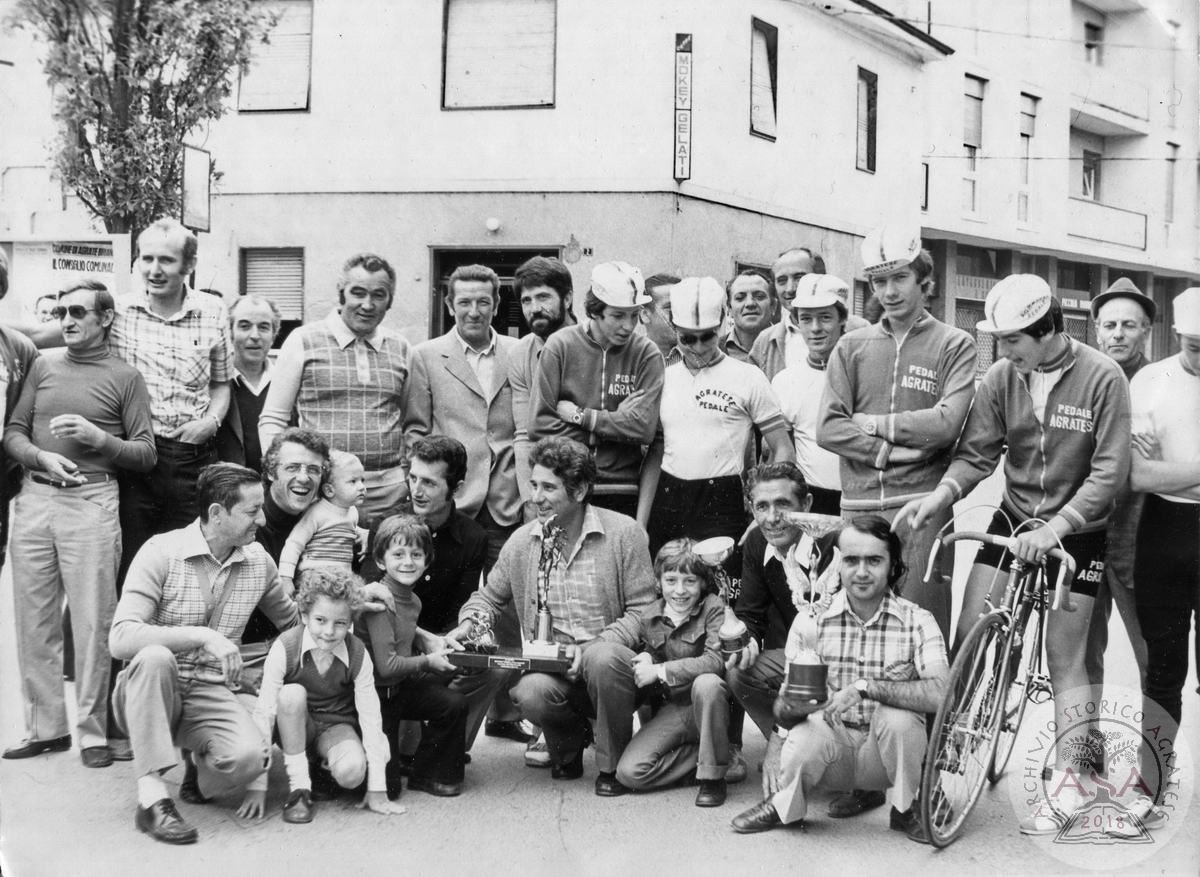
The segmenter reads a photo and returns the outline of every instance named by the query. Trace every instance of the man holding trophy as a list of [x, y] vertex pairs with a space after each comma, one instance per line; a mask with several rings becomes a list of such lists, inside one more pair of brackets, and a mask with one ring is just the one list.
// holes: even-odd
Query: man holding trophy
[[[774, 728], [770, 745], [782, 749], [778, 786], [764, 800], [732, 820], [734, 831], [752, 834], [804, 819], [809, 794], [818, 787], [841, 789], [891, 789], [890, 827], [921, 841], [921, 825], [911, 805], [918, 790], [926, 741], [924, 714], [934, 712], [943, 698], [949, 669], [945, 644], [933, 615], [897, 595], [894, 589], [905, 573], [900, 540], [882, 516], [864, 515], [847, 522], [838, 537], [840, 589], [815, 620], [799, 612], [787, 641], [788, 679], [774, 711], [784, 726]], [[826, 686], [808, 687], [810, 671], [823, 664], [828, 677]]]
[[538, 519], [520, 527], [504, 546], [484, 585], [461, 608], [458, 627], [446, 637], [462, 644], [471, 643], [480, 617], [485, 624], [511, 603], [517, 608], [523, 632], [525, 658], [564, 657], [564, 673], [526, 672], [512, 689], [512, 697], [523, 717], [544, 728], [555, 780], [582, 777], [584, 751], [592, 735], [590, 718], [596, 718], [597, 795], [616, 796], [629, 791], [615, 779], [616, 766], [632, 735], [632, 718], [637, 694], [631, 648], [596, 639], [606, 626], [621, 618], [634, 623], [640, 609], [654, 602], [656, 593], [646, 534], [629, 516], [593, 506], [589, 500], [597, 475], [596, 465], [586, 446], [565, 437], [547, 437], [536, 443], [531, 454], [531, 497]]

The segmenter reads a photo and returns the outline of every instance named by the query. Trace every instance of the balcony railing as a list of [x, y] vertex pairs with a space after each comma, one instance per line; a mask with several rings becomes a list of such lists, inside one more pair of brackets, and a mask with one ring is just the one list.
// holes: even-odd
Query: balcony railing
[[1119, 245], [1142, 250], [1146, 250], [1147, 238], [1147, 216], [1141, 213], [1109, 206], [1087, 199], [1072, 197], [1068, 199], [1068, 232], [1070, 236]]
[[1149, 116], [1149, 90], [1146, 83], [1128, 75], [1122, 76], [1103, 67], [1076, 61], [1072, 69], [1073, 78], [1071, 89], [1072, 126], [1103, 136], [1127, 136], [1147, 133]]

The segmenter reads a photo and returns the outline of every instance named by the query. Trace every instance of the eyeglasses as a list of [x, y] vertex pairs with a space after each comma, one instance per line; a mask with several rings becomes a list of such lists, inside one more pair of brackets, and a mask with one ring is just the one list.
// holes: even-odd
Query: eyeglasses
[[61, 321], [64, 317], [68, 315], [75, 320], [82, 320], [87, 313], [98, 313], [98, 310], [94, 308], [86, 308], [81, 305], [72, 305], [67, 307], [61, 306], [55, 306], [50, 312], [53, 319]]
[[717, 336], [717, 332], [711, 330], [700, 334], [682, 333], [678, 333], [678, 337], [679, 343], [686, 346], [690, 346], [699, 343], [707, 343]]
[[287, 475], [293, 476], [303, 473], [315, 478], [320, 478], [323, 474], [323, 467], [319, 465], [296, 463], [290, 463], [281, 466], [280, 469]]

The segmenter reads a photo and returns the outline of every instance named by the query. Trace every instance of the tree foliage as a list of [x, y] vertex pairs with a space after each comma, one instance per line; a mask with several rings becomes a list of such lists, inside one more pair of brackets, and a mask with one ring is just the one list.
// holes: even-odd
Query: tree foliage
[[265, 39], [273, 19], [256, 0], [20, 0], [15, 23], [35, 32], [46, 45], [45, 72], [54, 92], [55, 114], [60, 130], [53, 157], [60, 176], [110, 232], [138, 232], [161, 215], [180, 215], [183, 142], [205, 123], [218, 119], [227, 109], [235, 72], [247, 70], [254, 48]]

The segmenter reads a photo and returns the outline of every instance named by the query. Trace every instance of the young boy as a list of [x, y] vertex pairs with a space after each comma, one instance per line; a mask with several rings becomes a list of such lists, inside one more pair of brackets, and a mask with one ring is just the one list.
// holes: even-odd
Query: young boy
[[624, 751], [615, 771], [620, 784], [637, 791], [667, 787], [695, 773], [700, 785], [695, 806], [712, 807], [723, 805], [727, 791], [725, 776], [730, 761], [728, 688], [723, 678], [724, 662], [720, 653], [719, 630], [724, 618], [724, 604], [717, 592], [713, 571], [693, 555], [691, 539], [675, 539], [665, 544], [656, 555], [654, 570], [662, 594], [659, 600], [645, 608], [632, 626], [622, 619], [606, 628], [598, 639], [643, 649], [633, 659], [634, 679], [644, 701], [660, 701], [652, 719], [640, 728]]
[[408, 788], [446, 797], [460, 795], [464, 771], [468, 704], [465, 695], [446, 687], [458, 670], [445, 656], [451, 651], [444, 638], [427, 632], [416, 626], [422, 603], [412, 590], [432, 561], [433, 543], [429, 529], [419, 518], [409, 515], [394, 515], [384, 520], [377, 530], [373, 552], [375, 561], [386, 572], [382, 580], [393, 596], [395, 609], [368, 615], [362, 637], [374, 660], [384, 732], [392, 754], [385, 773], [388, 798], [400, 795], [402, 771], [397, 736], [401, 719], [424, 720], [421, 741], [414, 755]]
[[358, 528], [358, 508], [366, 497], [365, 472], [362, 464], [355, 455], [333, 449], [330, 453], [331, 468], [327, 479], [321, 487], [322, 497], [308, 509], [294, 527], [281, 552], [279, 567], [280, 579], [293, 591], [292, 583], [297, 569], [304, 570], [319, 565], [331, 565], [349, 572], [354, 561], [356, 545], [366, 534]]
[[[281, 815], [289, 823], [311, 823], [313, 809], [308, 750], [313, 748], [341, 788], [356, 788], [367, 777], [367, 791], [361, 806], [385, 815], [405, 812], [386, 798], [384, 772], [389, 749], [381, 727], [379, 700], [374, 687], [374, 667], [361, 641], [350, 634], [353, 617], [362, 604], [361, 581], [349, 571], [327, 566], [304, 570], [300, 575], [300, 591], [297, 601], [303, 623], [282, 633], [268, 653], [254, 717], [267, 740], [275, 725], [291, 789]], [[268, 775], [265, 771], [249, 788], [237, 815], [248, 818], [262, 818]]]

